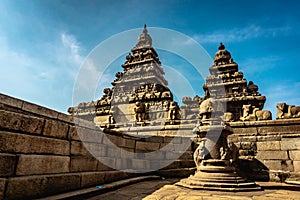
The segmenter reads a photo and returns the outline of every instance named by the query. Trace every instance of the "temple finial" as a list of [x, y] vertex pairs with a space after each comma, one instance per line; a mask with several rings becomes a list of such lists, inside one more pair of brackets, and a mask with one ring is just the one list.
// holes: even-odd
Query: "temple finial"
[[148, 33], [147, 29], [147, 25], [145, 23], [144, 26], [143, 33]]
[[224, 50], [225, 48], [225, 47], [222, 42], [221, 42], [218, 48], [220, 50]]

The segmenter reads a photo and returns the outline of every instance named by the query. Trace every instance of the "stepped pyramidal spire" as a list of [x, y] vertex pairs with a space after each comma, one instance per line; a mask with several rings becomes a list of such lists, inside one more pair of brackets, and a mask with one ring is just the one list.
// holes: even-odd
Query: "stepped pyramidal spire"
[[[212, 98], [220, 101], [226, 104], [227, 112], [231, 114], [232, 119], [229, 121], [235, 121], [244, 120], [246, 107], [248, 107], [248, 116], [257, 110], [263, 109], [264, 104], [266, 100], [266, 97], [261, 95], [258, 91], [258, 86], [251, 81], [247, 84], [247, 81], [244, 77], [243, 72], [239, 71], [238, 65], [233, 59], [230, 52], [226, 50], [225, 45], [221, 42], [214, 57], [214, 63], [209, 69], [211, 75], [206, 77], [206, 82], [203, 87], [205, 91], [205, 99], [212, 97]], [[268, 119], [272, 116], [269, 116]]]
[[92, 118], [91, 111], [95, 115], [94, 122], [101, 126], [115, 127], [128, 126], [125, 124], [145, 125], [152, 124], [174, 124], [179, 123], [179, 110], [177, 102], [173, 102], [173, 95], [169, 89], [167, 80], [164, 77], [164, 71], [162, 67], [156, 51], [152, 46], [152, 39], [148, 32], [146, 24], [145, 24], [141, 34], [139, 36], [136, 44], [131, 50], [126, 57], [126, 61], [122, 64], [123, 72], [116, 72], [116, 78], [112, 83], [113, 88], [105, 88], [103, 97], [95, 102], [93, 106], [89, 102], [89, 107], [79, 106], [75, 107], [74, 110], [80, 110], [81, 115], [84, 118]]

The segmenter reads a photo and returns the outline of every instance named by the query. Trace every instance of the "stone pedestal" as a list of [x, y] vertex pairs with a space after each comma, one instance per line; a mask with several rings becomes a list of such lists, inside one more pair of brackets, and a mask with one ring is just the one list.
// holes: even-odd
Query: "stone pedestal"
[[253, 182], [249, 182], [244, 178], [241, 177], [236, 173], [235, 162], [237, 158], [237, 152], [232, 144], [228, 145], [227, 142], [227, 136], [232, 133], [231, 128], [227, 126], [217, 125], [212, 126], [199, 126], [196, 131], [197, 137], [194, 141], [199, 144], [199, 145], [194, 154], [194, 160], [196, 164], [197, 168], [195, 175], [191, 175], [189, 178], [183, 179], [175, 185], [177, 185], [193, 189], [219, 190], [224, 191], [246, 191], [261, 190], [261, 188]]

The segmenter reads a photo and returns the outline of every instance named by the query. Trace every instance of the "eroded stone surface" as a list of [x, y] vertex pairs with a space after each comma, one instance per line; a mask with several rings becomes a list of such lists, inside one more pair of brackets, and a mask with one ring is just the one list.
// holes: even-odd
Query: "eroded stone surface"
[[20, 155], [16, 171], [16, 175], [26, 175], [43, 174], [60, 173], [69, 172], [70, 162], [70, 157], [66, 156], [41, 155]]

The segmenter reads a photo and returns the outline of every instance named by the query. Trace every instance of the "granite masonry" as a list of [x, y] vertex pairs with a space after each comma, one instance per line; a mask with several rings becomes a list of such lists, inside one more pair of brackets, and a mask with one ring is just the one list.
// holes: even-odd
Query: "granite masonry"
[[[202, 163], [195, 160], [195, 153], [201, 143], [194, 140], [196, 135], [206, 135], [203, 131], [195, 131], [195, 128], [202, 129], [213, 125], [212, 118], [218, 121], [220, 127], [227, 127], [230, 133], [225, 135], [220, 145], [224, 149], [213, 148], [219, 150], [213, 157], [217, 163], [227, 163], [232, 158], [221, 158], [230, 143], [235, 149], [234, 170], [240, 176], [252, 181], [274, 181], [283, 182], [287, 180], [300, 178], [300, 111], [299, 106], [278, 103], [276, 120], [272, 120], [271, 112], [263, 109], [266, 98], [258, 92], [258, 86], [244, 78], [230, 54], [221, 43], [215, 55], [213, 65], [209, 68], [210, 74], [203, 85], [204, 97], [186, 97], [182, 98], [183, 106], [179, 107], [178, 103], [173, 100], [173, 96], [164, 77], [164, 72], [155, 50], [152, 46], [152, 40], [145, 25], [136, 45], [126, 57], [122, 72], [117, 72], [111, 88], [106, 88], [101, 99], [80, 104], [69, 108], [70, 115], [65, 114], [18, 99], [0, 93], [0, 199], [31, 199], [79, 189], [140, 175], [155, 174], [164, 177], [187, 177], [195, 172]], [[206, 158], [204, 163], [209, 163]]]

